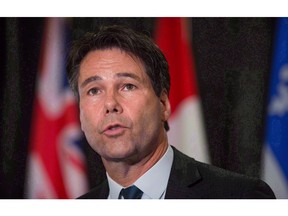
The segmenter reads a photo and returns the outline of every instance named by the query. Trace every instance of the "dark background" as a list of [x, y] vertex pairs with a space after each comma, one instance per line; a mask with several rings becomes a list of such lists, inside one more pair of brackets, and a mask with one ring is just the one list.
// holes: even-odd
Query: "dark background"
[[[199, 85], [212, 164], [233, 171], [256, 177], [260, 177], [261, 154], [264, 137], [265, 115], [272, 51], [274, 28], [276, 18], [219, 18], [190, 18], [193, 52], [195, 57], [197, 77]], [[30, 124], [34, 94], [36, 73], [38, 68], [41, 40], [45, 18], [0, 18], [0, 166], [0, 198], [23, 198], [26, 163], [28, 149]], [[69, 18], [72, 31], [72, 38], [76, 39], [86, 31], [91, 31], [103, 24], [125, 24], [137, 30], [144, 31], [153, 37], [156, 18]], [[91, 150], [89, 146], [85, 144], [88, 162], [89, 176], [91, 187], [95, 185], [99, 179], [103, 178], [104, 172], [98, 156]]]

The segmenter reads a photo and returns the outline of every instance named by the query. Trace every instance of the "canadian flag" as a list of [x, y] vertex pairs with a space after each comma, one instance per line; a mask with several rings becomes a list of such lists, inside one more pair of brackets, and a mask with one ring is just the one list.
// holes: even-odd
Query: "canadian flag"
[[156, 42], [164, 54], [168, 62], [171, 81], [171, 88], [169, 96], [171, 105], [172, 113], [168, 122], [170, 129], [168, 133], [169, 143], [173, 145], [186, 154], [202, 162], [210, 163], [209, 154], [206, 139], [199, 95], [197, 86], [193, 54], [192, 55], [189, 32], [187, 28], [188, 20], [187, 18], [158, 18], [156, 26]]

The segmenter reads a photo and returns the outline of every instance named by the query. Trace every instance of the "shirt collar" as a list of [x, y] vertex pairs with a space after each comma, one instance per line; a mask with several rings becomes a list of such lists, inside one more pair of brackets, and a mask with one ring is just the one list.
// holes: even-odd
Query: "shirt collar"
[[[143, 191], [143, 198], [154, 199], [159, 199], [163, 198], [164, 194], [165, 194], [172, 165], [173, 159], [173, 151], [170, 145], [169, 145], [165, 153], [160, 160], [137, 180], [134, 183], [139, 189]], [[120, 185], [116, 182], [106, 173], [108, 181], [110, 191], [108, 199], [118, 199], [119, 194], [123, 186]]]
[[116, 182], [111, 178], [107, 172], [106, 173], [108, 181], [109, 188], [110, 190], [109, 194], [108, 199], [118, 199], [118, 197], [122, 188], [124, 187], [122, 186]]

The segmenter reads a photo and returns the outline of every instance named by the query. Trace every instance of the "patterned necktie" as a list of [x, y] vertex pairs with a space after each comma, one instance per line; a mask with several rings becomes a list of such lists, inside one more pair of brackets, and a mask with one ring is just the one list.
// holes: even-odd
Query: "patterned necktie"
[[121, 199], [121, 196], [123, 196], [125, 200], [126, 199], [141, 199], [141, 198], [143, 194], [143, 193], [139, 188], [134, 185], [133, 185], [129, 187], [124, 189], [124, 188], [121, 190], [119, 195], [118, 199]]

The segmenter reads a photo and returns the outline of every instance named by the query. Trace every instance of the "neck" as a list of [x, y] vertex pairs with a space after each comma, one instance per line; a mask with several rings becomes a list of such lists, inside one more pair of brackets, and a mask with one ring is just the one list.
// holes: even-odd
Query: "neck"
[[158, 162], [162, 157], [165, 153], [168, 147], [168, 142], [166, 142], [161, 144], [153, 151], [137, 162], [132, 164], [126, 161], [115, 162], [107, 161], [106, 162], [103, 158], [103, 163], [107, 172], [112, 179], [124, 187], [130, 186], [131, 185], [140, 177]]

